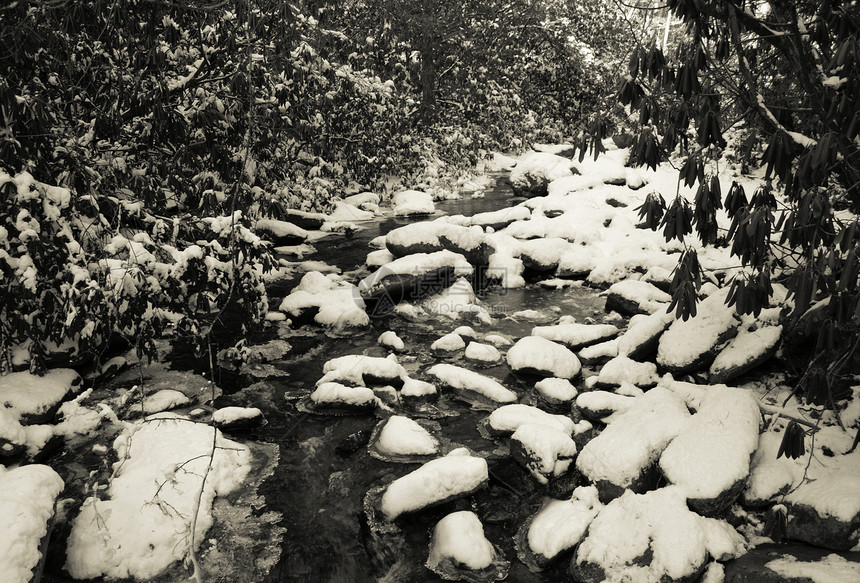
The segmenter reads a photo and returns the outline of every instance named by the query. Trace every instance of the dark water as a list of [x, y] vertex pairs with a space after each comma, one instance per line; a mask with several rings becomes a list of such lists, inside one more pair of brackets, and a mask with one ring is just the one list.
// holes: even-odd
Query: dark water
[[[486, 536], [503, 551], [512, 564], [507, 581], [554, 581], [560, 578], [568, 560], [540, 574], [532, 574], [516, 558], [513, 542], [518, 527], [541, 505], [544, 493], [538, 490], [527, 472], [501, 453], [507, 446], [481, 437], [476, 427], [488, 414], [443, 394], [436, 406], [443, 416], [435, 416], [443, 438], [488, 456], [491, 477], [489, 487], [464, 499], [397, 520], [397, 536], [375, 536], [366, 525], [363, 503], [367, 491], [415, 469], [418, 465], [381, 462], [368, 454], [366, 441], [380, 418], [372, 415], [345, 417], [317, 416], [297, 409], [297, 399], [308, 394], [321, 374], [325, 361], [346, 354], [387, 355], [375, 342], [381, 332], [393, 329], [408, 345], [399, 359], [413, 377], [431, 381], [423, 371], [440, 361], [473, 368], [460, 357], [437, 358], [429, 352], [429, 345], [440, 336], [463, 324], [471, 324], [480, 335], [492, 332], [515, 338], [529, 334], [531, 327], [570, 313], [580, 321], [603, 314], [603, 300], [591, 289], [548, 290], [532, 285], [516, 290], [487, 289], [481, 297], [495, 318], [491, 326], [440, 317], [428, 322], [410, 322], [396, 317], [374, 318], [369, 330], [350, 338], [330, 337], [317, 328], [306, 327], [286, 338], [294, 347], [291, 356], [277, 366], [290, 375], [262, 382], [246, 390], [257, 397], [245, 396], [244, 403], [264, 407], [268, 421], [257, 438], [280, 445], [281, 461], [274, 475], [264, 485], [268, 508], [283, 513], [285, 532], [282, 559], [267, 579], [267, 583], [294, 582], [436, 581], [442, 580], [422, 566], [427, 556], [430, 532], [437, 521], [452, 510], [473, 509], [482, 520]], [[334, 236], [315, 243], [318, 252], [305, 259], [324, 261], [350, 273], [364, 264], [370, 239], [413, 221], [393, 217], [364, 223], [363, 229], [350, 237]], [[489, 189], [484, 197], [436, 203], [443, 214], [473, 214], [507, 207], [514, 203], [507, 187]], [[482, 370], [525, 396], [535, 379], [517, 379], [503, 365]], [[512, 315], [525, 308], [541, 312], [543, 321], [526, 320]], [[415, 419], [422, 414], [405, 412]]]

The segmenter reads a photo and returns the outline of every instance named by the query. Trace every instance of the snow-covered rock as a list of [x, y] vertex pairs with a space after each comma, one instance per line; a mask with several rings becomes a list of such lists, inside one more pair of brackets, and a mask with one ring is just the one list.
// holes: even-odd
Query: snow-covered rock
[[537, 152], [527, 154], [521, 158], [510, 175], [510, 182], [515, 194], [519, 196], [545, 196], [550, 182], [559, 178], [572, 175], [570, 159], [548, 153]]
[[0, 579], [6, 583], [29, 583], [34, 580], [34, 574], [41, 559], [41, 543], [48, 534], [54, 514], [56, 498], [64, 488], [63, 480], [54, 470], [45, 465], [34, 464], [9, 469], [0, 464], [0, 522], [3, 526], [3, 535], [0, 539]]
[[551, 406], [569, 405], [576, 397], [578, 393], [576, 388], [569, 380], [551, 377], [543, 379], [535, 383], [534, 387], [535, 391], [540, 397], [544, 401]]
[[384, 332], [379, 336], [377, 341], [380, 345], [397, 352], [405, 350], [405, 342], [393, 331], [389, 330], [389, 331]]
[[444, 353], [456, 352], [466, 348], [466, 343], [460, 335], [452, 332], [444, 335], [432, 343], [430, 347], [432, 351]]
[[426, 567], [447, 580], [462, 579], [480, 581], [491, 581], [505, 578], [509, 565], [500, 552], [485, 537], [483, 527], [477, 515], [470, 511], [459, 511], [447, 515], [438, 522], [434, 528]]
[[502, 356], [498, 349], [491, 345], [477, 342], [470, 342], [465, 351], [465, 357], [469, 360], [486, 365], [492, 365], [501, 361]]
[[632, 359], [641, 361], [656, 355], [659, 339], [665, 331], [675, 320], [674, 313], [667, 313], [661, 309], [648, 316], [635, 316], [631, 319], [628, 329], [618, 338], [618, 354], [627, 356]]
[[709, 370], [709, 382], [714, 383], [723, 383], [755, 368], [772, 356], [777, 350], [782, 334], [782, 326], [765, 326], [752, 330], [741, 330], [717, 356]]
[[617, 583], [626, 581], [647, 582], [669, 582], [694, 580], [703, 570], [711, 557], [723, 561], [739, 556], [745, 549], [745, 540], [726, 522], [700, 516], [688, 510], [683, 492], [677, 487], [667, 487], [640, 495], [630, 491], [606, 505], [591, 523], [586, 536], [578, 546], [570, 571], [575, 580], [590, 583], [604, 582]]
[[[86, 498], [73, 523], [68, 545], [65, 568], [74, 578], [85, 579], [98, 577], [148, 579], [156, 577], [176, 561], [187, 560], [191, 535], [191, 519], [202, 487], [194, 539], [198, 546], [213, 523], [211, 509], [216, 495], [227, 495], [242, 484], [251, 468], [251, 452], [245, 445], [224, 438], [217, 429], [181, 418], [162, 414], [158, 421], [144, 421], [130, 426], [113, 442], [118, 458], [109, 487], [97, 497]], [[206, 472], [213, 443], [213, 431], [217, 432], [211, 470]]]
[[[653, 485], [656, 477], [656, 463], [665, 448], [685, 427], [690, 417], [686, 404], [672, 392], [659, 386], [635, 399], [630, 408], [616, 417], [599, 435], [585, 445], [577, 458], [576, 465], [583, 475], [596, 485], [601, 495], [601, 500], [609, 500], [622, 494], [624, 489], [630, 489], [636, 492], [643, 492]], [[584, 393], [577, 400], [584, 398]]]
[[302, 243], [308, 238], [309, 234], [306, 230], [298, 226], [292, 222], [280, 220], [263, 218], [258, 220], [255, 226], [256, 230], [269, 239], [274, 246], [279, 246], [296, 245]]
[[670, 295], [648, 282], [639, 280], [629, 279], [615, 283], [606, 290], [606, 311], [613, 310], [625, 315], [646, 314], [651, 314], [661, 310], [665, 311], [671, 300]]
[[588, 346], [578, 351], [577, 354], [581, 361], [587, 363], [594, 363], [614, 358], [619, 355], [618, 343], [619, 339], [616, 338]]
[[78, 390], [81, 385], [82, 380], [78, 373], [71, 369], [52, 369], [42, 376], [34, 375], [28, 372], [14, 372], [0, 376], [0, 406], [3, 406], [14, 416], [24, 424], [42, 423], [48, 421], [56, 411], [61, 401], [65, 398]]
[[381, 498], [381, 509], [386, 520], [392, 521], [402, 514], [419, 510], [470, 494], [486, 485], [489, 478], [487, 462], [482, 458], [472, 456], [464, 449], [453, 451], [444, 457], [429, 461], [414, 471], [390, 483]]
[[691, 508], [702, 514], [715, 515], [733, 503], [745, 486], [750, 467], [750, 460], [758, 444], [761, 414], [756, 398], [749, 390], [722, 386], [707, 387], [697, 410], [681, 433], [669, 444], [660, 457], [659, 468], [668, 482], [682, 487]]
[[696, 315], [685, 321], [679, 319], [672, 323], [660, 339], [658, 345], [657, 364], [666, 371], [674, 373], [690, 372], [706, 367], [711, 364], [724, 343], [737, 334], [737, 321], [734, 308], [726, 306], [725, 301], [729, 289], [724, 289], [710, 295], [698, 304]]
[[538, 512], [525, 523], [518, 533], [517, 540], [518, 557], [531, 568], [536, 570], [544, 567], [553, 559], [561, 553], [576, 546], [582, 539], [588, 527], [603, 507], [599, 500], [595, 486], [581, 486], [575, 489], [569, 500], [547, 500]]
[[492, 435], [511, 435], [523, 424], [533, 424], [549, 426], [570, 436], [576, 429], [576, 425], [572, 419], [566, 416], [551, 414], [533, 406], [521, 404], [509, 404], [498, 408], [491, 413], [487, 420], [487, 428]]
[[569, 244], [566, 240], [559, 238], [547, 237], [528, 240], [520, 243], [519, 250], [519, 255], [525, 267], [534, 271], [545, 272], [553, 271], [558, 267], [560, 256]]
[[510, 446], [511, 455], [518, 462], [526, 468], [539, 483], [545, 484], [551, 479], [559, 476], [569, 468], [577, 451], [576, 445], [569, 433], [548, 425], [533, 423], [526, 423], [520, 425], [511, 437]]
[[504, 403], [512, 403], [518, 400], [516, 393], [506, 388], [496, 380], [464, 368], [448, 364], [437, 364], [429, 369], [428, 373], [436, 377], [441, 383], [458, 391], [458, 396], [470, 402], [477, 398], [478, 402]]
[[264, 418], [261, 409], [254, 407], [236, 407], [232, 406], [218, 409], [213, 413], [212, 418], [213, 424], [217, 427], [223, 430], [237, 429], [257, 426], [263, 422]]
[[394, 456], [424, 456], [437, 454], [440, 447], [439, 441], [424, 428], [415, 421], [404, 416], [394, 415], [380, 423], [380, 428], [377, 433], [376, 438], [371, 440], [371, 453], [375, 452], [386, 458], [390, 458]]
[[631, 396], [623, 395], [607, 391], [596, 390], [580, 393], [576, 399], [576, 406], [585, 418], [595, 421], [607, 422], [609, 418], [617, 413], [622, 413], [632, 407], [635, 402], [635, 398]]
[[307, 313], [312, 313], [314, 321], [321, 325], [338, 328], [359, 327], [368, 325], [370, 321], [365, 309], [365, 304], [356, 287], [333, 274], [327, 276], [317, 271], [312, 271], [305, 274], [299, 284], [280, 304], [279, 310], [297, 318]]
[[372, 389], [365, 387], [354, 387], [335, 382], [323, 382], [310, 394], [310, 399], [316, 409], [323, 411], [363, 413], [372, 411], [376, 407], [378, 400]]
[[574, 351], [585, 347], [608, 340], [618, 334], [618, 328], [610, 324], [590, 324], [562, 323], [550, 326], [538, 326], [533, 328], [531, 332], [532, 336], [539, 336], [563, 344]]
[[577, 377], [581, 370], [581, 365], [576, 355], [564, 346], [540, 336], [529, 336], [519, 340], [509, 350], [506, 357], [508, 363], [514, 371], [529, 373], [534, 373], [545, 376], [570, 379]]
[[432, 196], [425, 192], [414, 190], [406, 190], [396, 193], [392, 198], [392, 204], [395, 216], [413, 216], [434, 214], [435, 208]]
[[597, 386], [604, 388], [613, 388], [621, 386], [625, 382], [629, 383], [641, 388], [649, 388], [657, 385], [660, 378], [657, 373], [657, 368], [654, 363], [646, 362], [637, 362], [625, 356], [617, 356], [603, 365], [597, 378]]
[[440, 282], [454, 281], [456, 276], [471, 275], [475, 269], [462, 255], [446, 250], [429, 253], [419, 253], [400, 258], [388, 263], [360, 281], [357, 287], [363, 299], [377, 301], [387, 301], [393, 306], [406, 299], [422, 296], [439, 290]]
[[481, 264], [486, 263], [489, 253], [485, 235], [480, 227], [466, 227], [453, 224], [443, 219], [433, 221], [410, 224], [390, 231], [386, 236], [386, 247], [396, 257], [402, 257], [417, 253], [429, 253], [443, 250], [447, 250], [461, 254], [472, 264]]
[[427, 313], [440, 315], [455, 319], [463, 317], [485, 323], [491, 323], [492, 319], [487, 310], [480, 305], [470, 282], [461, 276], [449, 287], [445, 289], [440, 293], [429, 297], [421, 303], [421, 307]]

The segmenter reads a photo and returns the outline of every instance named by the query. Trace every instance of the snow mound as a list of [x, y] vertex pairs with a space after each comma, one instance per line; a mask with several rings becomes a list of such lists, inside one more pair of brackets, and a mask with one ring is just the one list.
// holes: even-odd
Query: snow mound
[[723, 289], [702, 300], [697, 307], [697, 314], [686, 321], [676, 320], [660, 338], [658, 347], [657, 364], [670, 372], [685, 372], [709, 363], [709, 357], [716, 356], [716, 348], [724, 341], [729, 339], [736, 331], [737, 322], [734, 309], [724, 304], [729, 289]]
[[0, 539], [0, 580], [9, 583], [29, 583], [33, 577], [33, 570], [41, 560], [40, 543], [48, 531], [48, 524], [54, 514], [55, 500], [64, 487], [63, 481], [55, 471], [44, 465], [35, 464], [9, 469], [0, 464], [0, 522], [3, 526], [4, 534]]
[[625, 382], [641, 387], [653, 387], [659, 382], [656, 364], [648, 362], [638, 362], [624, 356], [617, 356], [603, 365], [598, 376], [597, 384], [607, 386], [619, 386]]
[[448, 455], [428, 462], [412, 472], [392, 482], [387, 488], [381, 499], [381, 509], [387, 520], [391, 521], [404, 513], [414, 511], [458, 497], [466, 495], [482, 487], [489, 479], [487, 462], [482, 458], [472, 456], [463, 450], [455, 450]]
[[569, 379], [574, 378], [579, 375], [582, 366], [575, 354], [560, 344], [539, 336], [529, 336], [519, 340], [509, 350], [507, 354], [507, 362], [514, 371], [533, 371], [550, 376]]
[[520, 425], [511, 437], [511, 455], [524, 466], [539, 483], [546, 484], [549, 479], [559, 476], [567, 470], [572, 462], [577, 450], [576, 444], [571, 437], [569, 432], [562, 431], [553, 426], [531, 423], [526, 423]]
[[476, 514], [470, 511], [459, 511], [447, 515], [436, 524], [433, 533], [429, 556], [426, 564], [429, 569], [437, 570], [445, 559], [473, 570], [488, 568], [493, 561], [495, 553], [493, 546], [485, 537], [482, 524]]
[[708, 387], [697, 411], [688, 422], [686, 427], [668, 446], [661, 455], [659, 466], [669, 483], [679, 485], [689, 499], [715, 499], [728, 492], [729, 499], [720, 501], [719, 506], [724, 507], [731, 503], [743, 487], [749, 474], [750, 460], [758, 445], [761, 413], [755, 396], [747, 389], [714, 386]]
[[568, 416], [550, 414], [536, 407], [522, 404], [511, 404], [500, 407], [491, 413], [488, 419], [488, 424], [491, 430], [499, 434], [513, 434], [522, 424], [538, 424], [554, 428], [568, 435], [572, 434], [575, 429], [575, 423]]
[[77, 372], [71, 369], [52, 369], [42, 376], [34, 375], [28, 372], [15, 372], [0, 376], [0, 401], [10, 413], [14, 414], [17, 418], [42, 415], [59, 402], [77, 386], [81, 384], [81, 379]]
[[392, 358], [375, 357], [357, 354], [359, 355], [346, 355], [328, 360], [323, 367], [323, 375], [315, 384], [320, 385], [330, 382], [350, 383], [356, 385], [365, 386], [369, 383], [402, 385], [408, 374], [404, 367]]
[[405, 342], [393, 331], [388, 331], [384, 332], [379, 336], [377, 341], [380, 345], [396, 351], [401, 351], [405, 349]]
[[335, 274], [328, 276], [317, 271], [312, 271], [305, 274], [299, 284], [280, 304], [279, 310], [296, 318], [309, 309], [318, 309], [313, 320], [321, 325], [333, 327], [361, 327], [369, 325], [370, 319], [364, 310], [365, 305], [355, 286], [338, 278]]
[[[584, 446], [577, 459], [576, 466], [592, 483], [607, 482], [614, 487], [609, 490], [617, 493], [617, 488], [628, 488], [639, 489], [645, 486], [646, 475], [665, 448], [685, 427], [690, 415], [685, 403], [671, 391], [658, 386], [635, 400], [630, 408], [616, 417], [599, 435]], [[584, 398], [586, 392], [577, 399]]]
[[452, 332], [441, 337], [431, 344], [431, 350], [441, 352], [453, 352], [461, 350], [466, 347], [466, 343], [460, 335]]
[[466, 349], [465, 354], [466, 358], [484, 364], [494, 364], [500, 361], [502, 356], [498, 349], [491, 345], [475, 342], [470, 342]]
[[414, 190], [406, 190], [395, 194], [392, 198], [392, 202], [395, 216], [402, 216], [428, 215], [435, 213], [435, 207], [432, 196], [425, 192]]
[[584, 535], [588, 527], [603, 507], [598, 498], [597, 489], [593, 486], [580, 486], [575, 489], [569, 500], [549, 500], [533, 518], [527, 532], [527, 540], [530, 550], [546, 559], [551, 559], [560, 553], [578, 544]]
[[436, 364], [427, 371], [444, 384], [458, 390], [464, 390], [477, 394], [497, 403], [511, 403], [517, 400], [517, 394], [506, 388], [497, 381], [488, 377], [461, 367], [448, 364]]
[[[96, 577], [149, 579], [157, 576], [173, 563], [188, 558], [192, 515], [199, 492], [202, 487], [194, 541], [198, 546], [213, 523], [211, 508], [216, 496], [228, 494], [240, 486], [251, 469], [251, 453], [246, 446], [223, 437], [216, 428], [167, 415], [128, 426], [113, 444], [120, 461], [114, 465], [114, 475], [107, 490], [94, 497], [87, 498], [72, 525], [65, 568], [74, 578], [87, 579]], [[213, 442], [214, 430], [216, 447], [207, 479], [203, 482]]]
[[375, 444], [376, 449], [381, 453], [392, 455], [431, 455], [437, 453], [439, 448], [439, 442], [425, 429], [413, 420], [403, 416], [393, 415], [386, 421]]
[[537, 326], [532, 329], [531, 334], [561, 343], [570, 348], [576, 350], [611, 338], [618, 334], [618, 328], [610, 324], [588, 324], [565, 323], [549, 326]]
[[573, 401], [578, 394], [577, 390], [569, 380], [557, 378], [546, 378], [535, 383], [534, 387], [537, 393], [550, 402], [565, 403]]
[[704, 567], [710, 556], [723, 562], [744, 552], [744, 539], [726, 522], [699, 516], [688, 509], [683, 491], [674, 487], [667, 487], [640, 495], [629, 491], [603, 508], [589, 526], [588, 533], [577, 549], [575, 563], [572, 567], [574, 578], [581, 581], [602, 581], [617, 583], [625, 581], [652, 582], [681, 579], [695, 575]]

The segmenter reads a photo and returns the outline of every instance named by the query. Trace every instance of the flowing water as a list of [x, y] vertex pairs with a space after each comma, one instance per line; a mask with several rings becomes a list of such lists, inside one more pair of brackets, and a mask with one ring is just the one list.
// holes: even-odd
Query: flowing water
[[[442, 361], [473, 368], [460, 357], [439, 359], [428, 348], [438, 337], [467, 322], [441, 316], [428, 322], [409, 322], [396, 317], [374, 318], [370, 330], [349, 338], [333, 337], [316, 328], [306, 327], [286, 338], [294, 347], [289, 358], [277, 366], [289, 376], [260, 382], [249, 390], [258, 391], [257, 407], [263, 405], [268, 421], [255, 438], [279, 444], [282, 457], [274, 475], [264, 484], [268, 508], [283, 513], [285, 532], [282, 558], [267, 582], [440, 581], [436, 575], [422, 566], [427, 556], [429, 534], [436, 522], [451, 510], [474, 509], [482, 519], [487, 537], [501, 548], [512, 563], [508, 581], [556, 581], [567, 562], [541, 574], [532, 574], [517, 560], [513, 542], [517, 529], [544, 499], [528, 473], [504, 455], [505, 445], [481, 437], [476, 426], [488, 415], [444, 394], [436, 405], [434, 416], [443, 439], [489, 456], [490, 486], [470, 497], [397, 520], [398, 536], [390, 537], [375, 536], [366, 524], [363, 502], [367, 491], [417, 468], [417, 464], [386, 463], [370, 456], [365, 444], [380, 418], [373, 416], [320, 416], [303, 412], [296, 407], [297, 399], [307, 394], [321, 375], [326, 360], [347, 354], [387, 355], [375, 342], [380, 333], [392, 329], [407, 343], [407, 351], [398, 358], [412, 376], [426, 379], [425, 368]], [[553, 290], [532, 285], [516, 290], [487, 289], [480, 296], [495, 318], [492, 325], [472, 324], [479, 335], [492, 332], [515, 338], [529, 334], [531, 327], [570, 313], [580, 321], [603, 314], [603, 300], [592, 290], [581, 288]], [[365, 223], [351, 238], [332, 237], [316, 243], [317, 252], [306, 259], [324, 261], [348, 273], [362, 266], [371, 239], [412, 220], [386, 218]], [[471, 215], [512, 205], [510, 191], [502, 186], [489, 189], [484, 197], [437, 203], [437, 209], [443, 213]], [[480, 370], [525, 395], [535, 380], [512, 376], [505, 365]], [[512, 315], [527, 308], [542, 313], [544, 321], [526, 320]]]

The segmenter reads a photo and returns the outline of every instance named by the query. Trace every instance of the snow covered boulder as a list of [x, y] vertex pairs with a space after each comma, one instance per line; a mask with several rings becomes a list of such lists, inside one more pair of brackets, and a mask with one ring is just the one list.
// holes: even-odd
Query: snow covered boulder
[[501, 362], [502, 356], [496, 347], [490, 345], [477, 342], [470, 342], [466, 348], [465, 355], [466, 359], [485, 366], [491, 366]]
[[302, 243], [307, 239], [309, 235], [307, 231], [292, 222], [280, 220], [263, 218], [257, 221], [255, 228], [261, 235], [269, 239], [274, 246], [283, 246], [296, 245]]
[[645, 281], [628, 279], [614, 284], [606, 290], [606, 311], [616, 311], [624, 315], [631, 316], [637, 314], [651, 314], [660, 310], [665, 310], [671, 300], [671, 296], [650, 283]]
[[534, 327], [531, 332], [532, 336], [537, 336], [563, 344], [572, 350], [578, 350], [591, 345], [605, 341], [612, 338], [618, 334], [618, 328], [610, 324], [593, 324], [561, 323], [555, 325]]
[[233, 407], [225, 407], [215, 411], [212, 416], [213, 424], [218, 428], [226, 431], [251, 428], [261, 425], [264, 420], [262, 412], [259, 408]]
[[667, 313], [663, 310], [659, 310], [648, 316], [634, 316], [630, 321], [628, 328], [618, 340], [618, 354], [626, 356], [634, 360], [643, 361], [655, 356], [658, 348], [659, 339], [665, 331], [675, 320], [674, 313]]
[[429, 253], [419, 253], [397, 259], [383, 266], [359, 282], [358, 289], [362, 298], [372, 305], [372, 309], [381, 314], [380, 305], [389, 309], [402, 301], [442, 291], [459, 277], [472, 275], [474, 268], [462, 255], [446, 250]]
[[40, 580], [42, 563], [54, 517], [56, 499], [64, 487], [63, 481], [54, 470], [44, 465], [33, 464], [9, 469], [0, 464], [0, 522], [3, 526], [3, 535], [0, 539], [0, 579], [6, 583], [28, 583]]
[[322, 213], [303, 211], [296, 209], [286, 209], [281, 218], [285, 221], [290, 222], [298, 227], [307, 231], [321, 229], [323, 225], [330, 217]]
[[448, 287], [437, 294], [430, 296], [420, 304], [422, 309], [428, 313], [441, 315], [454, 319], [465, 318], [471, 321], [477, 321], [485, 323], [492, 323], [492, 318], [487, 310], [480, 303], [470, 282], [465, 277], [459, 277]]
[[576, 387], [567, 379], [563, 379], [551, 377], [540, 380], [534, 384], [534, 390], [535, 393], [542, 403], [552, 408], [561, 407], [569, 410], [569, 407], [576, 397], [578, 393]]
[[570, 159], [548, 153], [536, 152], [524, 155], [510, 174], [510, 182], [515, 195], [528, 197], [545, 196], [550, 182], [559, 178], [572, 175]]
[[405, 350], [405, 342], [393, 331], [390, 330], [382, 333], [378, 338], [377, 342], [382, 346], [390, 349], [396, 352], [401, 352]]
[[586, 583], [634, 581], [645, 583], [666, 583], [697, 580], [711, 558], [724, 561], [741, 555], [745, 549], [745, 540], [727, 522], [699, 516], [687, 508], [686, 500], [680, 488], [667, 487], [640, 495], [630, 491], [606, 505], [592, 522], [570, 565], [570, 573], [576, 581]]
[[541, 570], [560, 554], [575, 547], [582, 539], [591, 523], [603, 507], [599, 500], [595, 486], [581, 486], [575, 489], [571, 497], [565, 500], [547, 500], [538, 512], [527, 520], [517, 533], [516, 544], [518, 556], [532, 571], [536, 572]]
[[355, 354], [338, 357], [326, 362], [323, 367], [323, 376], [317, 382], [317, 386], [329, 382], [339, 382], [362, 386], [384, 386], [389, 385], [398, 388], [402, 387], [408, 377], [406, 369], [391, 356], [386, 358]]
[[618, 356], [618, 337], [588, 346], [579, 350], [577, 354], [581, 362], [589, 364], [594, 363], [601, 363]]
[[528, 220], [532, 214], [529, 208], [519, 205], [492, 211], [476, 214], [469, 218], [469, 224], [487, 229], [498, 231], [517, 221], [521, 221]]
[[510, 448], [512, 458], [526, 468], [539, 483], [544, 484], [566, 472], [575, 457], [577, 449], [576, 444], [571, 437], [569, 432], [562, 431], [553, 426], [536, 423], [526, 423], [519, 426], [511, 437]]
[[310, 396], [310, 404], [313, 412], [337, 415], [359, 414], [370, 413], [375, 409], [378, 403], [378, 399], [372, 389], [365, 387], [356, 387], [348, 386], [335, 382], [325, 382], [316, 387]]
[[[205, 541], [207, 532], [214, 522], [212, 509], [215, 497], [229, 494], [243, 484], [251, 468], [252, 454], [247, 446], [224, 438], [217, 429], [176, 416], [162, 415], [157, 419], [129, 425], [113, 443], [118, 459], [108, 488], [95, 497], [87, 497], [73, 523], [68, 542], [65, 568], [73, 578], [153, 579], [177, 561], [187, 560], [191, 537], [192, 517], [199, 501], [194, 541], [198, 545]], [[211, 458], [211, 471], [205, 472]], [[210, 459], [213, 443], [217, 446]]]
[[687, 497], [689, 506], [698, 513], [705, 515], [716, 515], [733, 503], [745, 487], [750, 468], [750, 460], [758, 445], [761, 414], [756, 398], [749, 390], [722, 386], [705, 387], [704, 395], [695, 413], [681, 433], [669, 444], [660, 457], [659, 466], [662, 473], [669, 483], [681, 486]]
[[656, 386], [659, 380], [656, 364], [648, 362], [637, 362], [625, 356], [617, 356], [603, 365], [597, 379], [596, 386], [600, 388], [616, 388], [626, 382], [644, 389]]
[[714, 383], [724, 383], [754, 369], [775, 354], [780, 342], [782, 334], [782, 326], [766, 326], [751, 330], [743, 330], [719, 353], [709, 369], [709, 382]]
[[526, 268], [534, 271], [543, 272], [547, 272], [554, 271], [558, 266], [561, 254], [569, 244], [566, 240], [560, 238], [550, 237], [527, 240], [521, 243], [519, 247], [519, 256]]
[[49, 370], [44, 376], [34, 375], [28, 372], [15, 372], [0, 376], [0, 407], [4, 407], [24, 425], [44, 423], [50, 421], [64, 399], [79, 391], [82, 385], [82, 379], [75, 370], [62, 368]]
[[435, 206], [431, 195], [425, 192], [414, 190], [406, 190], [395, 194], [392, 198], [392, 204], [395, 216], [412, 216], [429, 215], [435, 213]]
[[667, 372], [676, 373], [692, 372], [708, 367], [726, 342], [737, 334], [738, 321], [735, 315], [735, 309], [726, 305], [725, 300], [729, 289], [725, 289], [712, 294], [698, 304], [696, 315], [685, 321], [679, 319], [672, 323], [660, 339], [658, 345], [657, 364]]
[[833, 475], [820, 484], [814, 482], [801, 485], [798, 489], [786, 496], [787, 519], [786, 534], [788, 538], [839, 551], [846, 551], [856, 547], [860, 539], [860, 504], [858, 504], [858, 486], [860, 486], [860, 474], [852, 472], [846, 475]]
[[622, 413], [632, 407], [637, 398], [631, 396], [623, 395], [607, 391], [595, 390], [581, 393], [576, 397], [576, 406], [582, 416], [593, 421], [602, 422], [608, 422], [609, 418], [617, 413]]
[[448, 364], [437, 364], [429, 369], [428, 373], [436, 377], [441, 383], [456, 390], [458, 397], [470, 403], [482, 405], [495, 405], [516, 402], [518, 398], [516, 393], [506, 388], [496, 380], [464, 368]]
[[576, 466], [584, 476], [597, 486], [603, 501], [608, 501], [621, 495], [625, 489], [643, 492], [654, 486], [657, 477], [656, 463], [665, 448], [685, 427], [690, 417], [686, 404], [672, 392], [659, 386], [636, 398], [627, 410], [616, 417], [601, 433], [582, 448], [576, 462]]
[[460, 511], [449, 514], [440, 520], [434, 528], [426, 567], [447, 580], [490, 581], [503, 580], [507, 575], [509, 564], [500, 551], [485, 538], [483, 527], [477, 515], [470, 511]]
[[551, 427], [569, 436], [576, 430], [576, 426], [572, 419], [563, 415], [554, 415], [532, 406], [521, 404], [511, 404], [500, 407], [492, 412], [486, 421], [486, 428], [489, 435], [494, 437], [511, 435], [523, 424], [537, 424]]
[[312, 271], [305, 274], [299, 284], [280, 304], [279, 310], [295, 318], [304, 318], [311, 319], [321, 325], [336, 328], [362, 327], [368, 325], [370, 321], [364, 309], [365, 305], [356, 287], [333, 274], [328, 276], [317, 271]]
[[386, 520], [391, 521], [406, 513], [414, 512], [458, 498], [468, 495], [485, 486], [489, 481], [488, 467], [485, 459], [470, 455], [464, 447], [453, 451], [444, 457], [431, 460], [412, 472], [393, 481], [385, 490], [380, 502], [380, 509]]
[[540, 336], [529, 336], [519, 340], [509, 350], [507, 354], [507, 362], [514, 371], [529, 374], [537, 374], [542, 376], [569, 379], [577, 377], [581, 370], [581, 365], [576, 355], [564, 346]]
[[417, 422], [404, 416], [394, 415], [379, 423], [371, 436], [369, 450], [371, 455], [385, 461], [412, 462], [437, 454], [440, 448], [440, 443], [426, 428]]
[[466, 343], [460, 335], [452, 332], [441, 337], [432, 343], [430, 347], [431, 351], [442, 354], [456, 352], [460, 351], [466, 348]]

